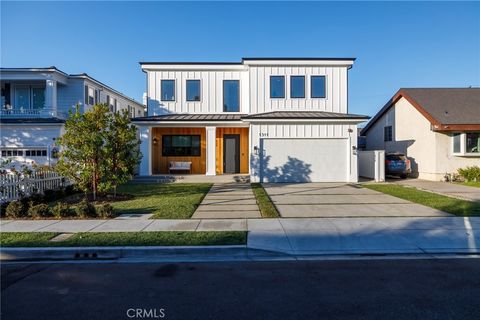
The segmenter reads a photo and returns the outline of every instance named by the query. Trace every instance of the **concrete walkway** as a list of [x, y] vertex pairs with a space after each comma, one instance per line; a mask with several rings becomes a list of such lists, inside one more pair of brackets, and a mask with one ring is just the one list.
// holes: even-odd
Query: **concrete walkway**
[[193, 215], [191, 219], [223, 219], [246, 218], [260, 218], [261, 216], [254, 194], [249, 183], [215, 183], [203, 200]]
[[452, 183], [441, 182], [416, 179], [408, 179], [394, 182], [401, 185], [409, 186], [448, 196], [471, 201], [480, 201], [480, 188], [473, 187]]
[[298, 255], [340, 254], [397, 253], [480, 253], [480, 217], [465, 218], [461, 217], [409, 217], [407, 218], [321, 218], [259, 219], [232, 219], [214, 220], [210, 219], [192, 220], [68, 220], [58, 221], [52, 220], [18, 221], [0, 220], [2, 232], [102, 232], [133, 231], [248, 231], [248, 248], [259, 249]]

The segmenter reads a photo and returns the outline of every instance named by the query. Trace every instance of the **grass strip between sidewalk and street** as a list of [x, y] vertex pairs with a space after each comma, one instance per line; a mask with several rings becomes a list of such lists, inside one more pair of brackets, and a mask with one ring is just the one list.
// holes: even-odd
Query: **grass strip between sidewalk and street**
[[271, 200], [267, 193], [260, 183], [251, 183], [251, 187], [256, 198], [257, 203], [263, 218], [279, 218], [280, 216], [275, 206]]
[[411, 187], [406, 187], [394, 184], [363, 184], [364, 187], [372, 190], [377, 191], [416, 203], [459, 216], [480, 216], [480, 202], [473, 202], [459, 199], [421, 190]]
[[193, 246], [216, 245], [242, 245], [246, 244], [247, 238], [247, 231], [191, 231], [185, 232], [163, 231], [157, 232], [98, 232], [76, 233], [71, 237], [63, 241], [53, 242], [49, 240], [58, 235], [58, 233], [48, 232], [0, 232], [0, 247], [61, 247], [116, 246]]

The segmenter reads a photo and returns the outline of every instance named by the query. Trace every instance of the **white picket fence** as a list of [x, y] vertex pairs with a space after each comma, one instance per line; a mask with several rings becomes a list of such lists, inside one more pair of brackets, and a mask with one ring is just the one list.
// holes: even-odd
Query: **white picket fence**
[[42, 170], [28, 174], [0, 173], [0, 203], [16, 200], [24, 196], [28, 196], [34, 193], [38, 193], [42, 194], [46, 190], [55, 190], [66, 186], [70, 184], [68, 180], [53, 171]]

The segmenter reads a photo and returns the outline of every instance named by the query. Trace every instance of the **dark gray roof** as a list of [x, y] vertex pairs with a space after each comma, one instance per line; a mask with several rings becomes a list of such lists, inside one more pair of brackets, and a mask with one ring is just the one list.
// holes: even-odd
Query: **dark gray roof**
[[131, 120], [141, 122], [144, 121], [240, 121], [243, 114], [165, 114], [167, 115], [150, 116], [144, 117], [139, 117]]
[[60, 124], [65, 122], [66, 121], [58, 118], [0, 118], [0, 123], [9, 124], [56, 124], [56, 123]]
[[248, 115], [243, 117], [245, 119], [365, 119], [365, 120], [370, 118], [364, 115], [350, 114], [329, 112], [319, 111], [273, 111], [271, 112], [255, 114]]
[[407, 88], [402, 90], [423, 108], [429, 114], [438, 122], [442, 124], [480, 124], [480, 88]]
[[365, 127], [361, 133], [363, 135], [391, 108], [401, 97], [405, 97], [411, 104], [433, 124], [466, 125], [480, 125], [480, 88], [402, 88], [390, 99]]

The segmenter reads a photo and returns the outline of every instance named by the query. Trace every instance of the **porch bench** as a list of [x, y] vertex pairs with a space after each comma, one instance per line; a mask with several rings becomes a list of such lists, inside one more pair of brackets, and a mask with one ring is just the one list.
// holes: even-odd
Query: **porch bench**
[[191, 168], [192, 162], [186, 162], [170, 161], [169, 166], [169, 173], [171, 173], [173, 171], [189, 171], [190, 175], [192, 171]]

